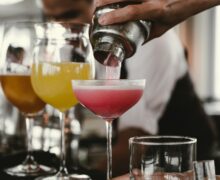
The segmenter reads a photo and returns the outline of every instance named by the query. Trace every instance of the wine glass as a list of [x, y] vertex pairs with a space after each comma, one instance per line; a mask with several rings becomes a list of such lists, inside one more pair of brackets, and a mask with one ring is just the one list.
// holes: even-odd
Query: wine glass
[[106, 121], [107, 139], [107, 180], [112, 179], [112, 146], [111, 142], [112, 136], [112, 124], [113, 120], [118, 118], [125, 112], [135, 104], [136, 104], [141, 97], [145, 86], [145, 80], [128, 80], [123, 79], [119, 80], [72, 80], [72, 87], [75, 94], [80, 103], [98, 116], [102, 118]]
[[64, 125], [65, 127], [65, 114], [71, 107], [75, 106], [78, 102], [72, 91], [71, 82], [72, 79], [90, 79], [94, 77], [94, 60], [92, 50], [88, 36], [89, 24], [83, 24], [59, 22], [36, 24], [36, 30], [38, 39], [35, 45], [34, 56], [34, 62], [32, 69], [31, 79], [34, 90], [41, 99], [55, 108], [59, 111], [61, 134], [61, 147], [60, 168], [57, 174], [51, 177], [42, 177], [41, 179], [66, 179], [76, 178], [77, 175], [69, 175], [66, 165], [65, 138]]
[[32, 133], [33, 121], [36, 115], [40, 111], [44, 109], [45, 103], [37, 96], [32, 87], [31, 82], [30, 76], [31, 72], [32, 56], [32, 46], [35, 38], [34, 23], [32, 22], [16, 22], [12, 23], [6, 23], [5, 26], [4, 37], [2, 47], [2, 59], [0, 62], [0, 75], [2, 88], [4, 93], [6, 97], [23, 115], [26, 122], [27, 140], [27, 146], [28, 152], [26, 158], [23, 163], [16, 166], [6, 169], [5, 172], [11, 175], [16, 176], [36, 176], [44, 174], [53, 173], [55, 169], [40, 164], [35, 161], [32, 152]]

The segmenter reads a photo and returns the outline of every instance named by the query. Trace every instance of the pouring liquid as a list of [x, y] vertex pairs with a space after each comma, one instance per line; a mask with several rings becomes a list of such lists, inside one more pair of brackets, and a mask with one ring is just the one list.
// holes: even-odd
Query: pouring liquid
[[108, 79], [120, 79], [121, 69], [121, 62], [111, 53], [109, 53], [107, 57], [104, 61], [103, 65], [105, 65], [105, 78]]

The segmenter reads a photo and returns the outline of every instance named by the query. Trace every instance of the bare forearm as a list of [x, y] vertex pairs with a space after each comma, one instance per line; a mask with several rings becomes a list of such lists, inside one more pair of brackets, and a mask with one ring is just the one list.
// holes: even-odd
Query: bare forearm
[[[180, 0], [171, 0], [170, 3], [167, 4], [168, 7], [170, 7], [169, 11], [174, 11], [174, 13], [176, 12], [182, 19], [183, 20], [184, 20], [189, 17], [194, 15], [207, 9], [211, 8], [215, 6], [220, 5], [220, 0]], [[177, 21], [176, 23], [178, 23]]]
[[215, 6], [220, 5], [220, 0], [203, 0], [206, 1], [208, 4], [209, 2], [209, 7], [208, 8]]
[[[186, 4], [193, 5], [194, 5], [194, 8], [198, 8], [196, 7], [200, 8], [201, 11], [207, 9], [208, 9], [215, 6], [220, 5], [220, 0], [218, 0], [181, 0], [185, 2], [186, 1]], [[189, 1], [189, 3], [187, 3], [187, 1]]]

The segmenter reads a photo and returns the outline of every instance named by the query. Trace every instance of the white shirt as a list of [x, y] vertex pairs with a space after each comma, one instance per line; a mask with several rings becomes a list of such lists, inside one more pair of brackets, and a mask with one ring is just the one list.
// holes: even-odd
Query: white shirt
[[121, 130], [129, 127], [133, 127], [140, 128], [145, 131], [151, 134], [156, 134], [158, 131], [158, 122], [171, 96], [172, 91], [174, 88], [176, 81], [185, 75], [187, 71], [187, 63], [184, 54], [184, 50], [179, 39], [172, 29], [165, 34], [159, 38], [153, 40], [138, 48], [136, 54], [126, 61], [128, 73], [128, 79], [146, 79], [146, 85], [143, 96], [138, 103], [120, 117], [119, 124], [119, 130]]

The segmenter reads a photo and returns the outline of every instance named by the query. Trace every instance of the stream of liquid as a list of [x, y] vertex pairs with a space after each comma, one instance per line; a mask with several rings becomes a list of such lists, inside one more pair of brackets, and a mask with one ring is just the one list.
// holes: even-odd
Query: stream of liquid
[[121, 69], [121, 63], [113, 54], [109, 53], [109, 54], [106, 59], [105, 59], [103, 64], [105, 65], [105, 78], [108, 79], [120, 79]]

